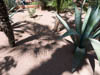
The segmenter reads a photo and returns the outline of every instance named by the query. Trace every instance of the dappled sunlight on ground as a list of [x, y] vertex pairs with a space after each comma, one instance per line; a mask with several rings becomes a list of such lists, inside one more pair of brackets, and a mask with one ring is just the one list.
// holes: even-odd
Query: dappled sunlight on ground
[[10, 48], [6, 37], [3, 32], [0, 32], [0, 70], [0, 75], [84, 75], [93, 75], [93, 70], [96, 70], [94, 75], [100, 75], [99, 72], [98, 62], [93, 56], [93, 59], [95, 59], [90, 61], [91, 62], [95, 60], [95, 63], [97, 63], [97, 65], [93, 65], [91, 68], [88, 58], [89, 60], [90, 56], [89, 54], [86, 60], [86, 62], [80, 69], [80, 70], [72, 74], [71, 72], [72, 64], [72, 55], [74, 48], [74, 46], [70, 37], [65, 38], [68, 40], [60, 40], [59, 37], [66, 30], [62, 30], [62, 31], [58, 33], [54, 33], [52, 30], [53, 26], [54, 28], [55, 16], [54, 11], [49, 11], [51, 12], [46, 11], [42, 11], [38, 10], [39, 11], [35, 14], [38, 15], [36, 18], [29, 18], [27, 11], [19, 12], [15, 15], [14, 15], [12, 19], [14, 22], [12, 26], [13, 28], [16, 41], [16, 47], [12, 48]]

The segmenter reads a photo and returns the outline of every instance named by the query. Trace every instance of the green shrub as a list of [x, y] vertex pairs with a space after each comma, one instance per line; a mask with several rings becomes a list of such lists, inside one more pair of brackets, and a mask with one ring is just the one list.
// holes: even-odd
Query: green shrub
[[[60, 7], [59, 6], [60, 10], [61, 11], [65, 11], [67, 9], [72, 7], [72, 0], [58, 0], [59, 2], [58, 4]], [[58, 5], [57, 7], [57, 1], [57, 0], [53, 0], [47, 2], [47, 6], [49, 6], [55, 8], [57, 10]]]
[[71, 36], [73, 41], [74, 41], [75, 45], [74, 57], [73, 62], [72, 69], [73, 73], [83, 62], [85, 56], [87, 52], [86, 48], [88, 41], [90, 45], [91, 44], [98, 58], [98, 59], [100, 63], [100, 41], [96, 40], [95, 38], [96, 38], [100, 37], [100, 27], [98, 27], [98, 23], [100, 20], [100, 11], [99, 6], [95, 7], [96, 8], [88, 7], [88, 8], [85, 18], [82, 24], [81, 18], [82, 12], [78, 9], [76, 5], [75, 6], [75, 22], [76, 28], [74, 29], [70, 28], [69, 26], [58, 14], [56, 15], [57, 17], [65, 27], [67, 30], [67, 32], [62, 35], [61, 38], [68, 36]]
[[16, 6], [16, 4], [15, 0], [4, 0], [5, 3], [8, 9], [9, 10], [14, 7]]
[[37, 1], [29, 3], [29, 5], [39, 5], [39, 3], [40, 2]]

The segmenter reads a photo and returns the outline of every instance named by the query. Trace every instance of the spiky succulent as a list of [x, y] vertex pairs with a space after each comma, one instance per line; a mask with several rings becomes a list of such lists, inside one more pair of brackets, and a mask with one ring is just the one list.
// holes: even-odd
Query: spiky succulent
[[56, 15], [57, 17], [65, 27], [67, 30], [68, 31], [64, 33], [61, 37], [62, 38], [67, 36], [71, 36], [72, 38], [72, 39], [76, 45], [74, 56], [73, 63], [72, 68], [73, 66], [72, 70], [73, 72], [78, 68], [81, 63], [82, 65], [82, 59], [83, 61], [85, 54], [86, 56], [86, 48], [84, 44], [88, 43], [86, 42], [89, 41], [93, 48], [96, 54], [99, 61], [100, 63], [100, 41], [96, 40], [95, 38], [96, 38], [100, 37], [100, 28], [98, 24], [98, 23], [100, 20], [100, 11], [99, 6], [94, 8], [90, 7], [89, 6], [84, 20], [82, 24], [81, 17], [82, 13], [77, 7], [76, 5], [75, 8], [75, 22], [76, 28], [74, 29], [70, 28], [68, 24], [57, 14]]

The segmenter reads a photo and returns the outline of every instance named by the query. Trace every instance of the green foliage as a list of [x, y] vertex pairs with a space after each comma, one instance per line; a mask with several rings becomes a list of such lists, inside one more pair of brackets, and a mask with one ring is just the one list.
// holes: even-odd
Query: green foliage
[[11, 19], [14, 14], [16, 14], [16, 12], [12, 12], [14, 13], [10, 12], [13, 11], [16, 7], [16, 2], [15, 1], [17, 0], [4, 0], [5, 3], [8, 10], [9, 18], [12, 22], [12, 20]]
[[76, 52], [75, 50], [74, 57], [72, 67], [73, 67], [72, 70], [73, 73], [76, 69], [78, 64], [80, 66], [82, 63], [83, 59], [85, 55], [85, 48], [82, 48], [76, 47]]
[[48, 1], [48, 4], [46, 5], [53, 7], [53, 8], [57, 7], [57, 5], [56, 0], [51, 0], [53, 1]]
[[100, 1], [98, 0], [87, 0], [87, 3], [90, 3], [88, 4], [94, 6], [95, 5], [96, 7], [97, 4], [100, 5]]
[[[61, 38], [68, 36], [71, 36], [72, 37], [72, 35], [76, 37], [74, 39], [73, 37], [72, 39], [76, 45], [74, 56], [72, 69], [73, 73], [82, 63], [84, 59], [83, 59], [86, 54], [84, 53], [88, 52], [86, 50], [86, 43], [89, 41], [92, 46], [93, 47], [96, 54], [99, 60], [100, 63], [100, 54], [99, 56], [100, 52], [100, 46], [99, 48], [100, 44], [100, 41], [99, 41], [94, 38], [100, 37], [100, 27], [99, 29], [97, 28], [98, 24], [98, 23], [100, 20], [100, 11], [99, 6], [95, 8], [89, 7], [88, 6], [88, 10], [86, 14], [85, 18], [83, 22], [83, 23], [82, 25], [81, 17], [82, 13], [77, 7], [76, 5], [75, 7], [75, 21], [76, 29], [73, 29], [69, 27], [69, 26], [58, 14], [56, 15], [57, 17], [65, 27], [67, 30], [67, 32], [62, 35]], [[77, 41], [74, 41], [75, 40]]]
[[47, 5], [49, 0], [39, 0], [40, 4], [43, 10], [44, 9], [48, 6]]
[[16, 6], [16, 4], [15, 0], [4, 0], [4, 1], [6, 5], [9, 10], [14, 7]]
[[[100, 42], [94, 39], [90, 39], [91, 43], [95, 51], [96, 55], [97, 55], [99, 61], [100, 61]], [[99, 62], [100, 63], [100, 62]]]
[[71, 7], [72, 5], [72, 0], [52, 0], [47, 2], [47, 6], [48, 6], [55, 8], [58, 12], [60, 10], [61, 11], [65, 11], [66, 9]]
[[100, 6], [100, 0], [86, 0], [85, 5], [84, 9], [85, 8], [86, 10], [88, 6], [97, 7], [95, 6]]
[[29, 3], [29, 5], [39, 5], [39, 2], [38, 1], [34, 1], [34, 2]]

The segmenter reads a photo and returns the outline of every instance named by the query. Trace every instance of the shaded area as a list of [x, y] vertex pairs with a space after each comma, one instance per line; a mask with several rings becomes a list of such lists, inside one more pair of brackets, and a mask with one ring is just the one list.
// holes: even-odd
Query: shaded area
[[92, 55], [88, 54], [87, 57], [89, 60], [89, 62], [94, 73], [95, 71], [95, 57]]
[[1, 50], [5, 49], [6, 50], [11, 47], [7, 46], [1, 46], [0, 49]]
[[[57, 42], [53, 41], [49, 43], [45, 40], [40, 40], [40, 41], [33, 43], [23, 44], [16, 47], [9, 51], [9, 53], [16, 51], [20, 51], [19, 52], [21, 55], [27, 52], [32, 51], [33, 54], [38, 55], [38, 53], [42, 51], [43, 52], [47, 51], [45, 50], [49, 51], [50, 50], [54, 50], [54, 49], [58, 47], [56, 46], [59, 46]], [[23, 43], [23, 41], [22, 39], [19, 43], [19, 44]], [[24, 41], [25, 42], [28, 40]]]
[[[17, 46], [11, 49], [10, 47], [5, 47], [7, 46], [0, 47], [0, 50], [4, 50], [5, 53], [5, 50], [8, 52], [7, 50], [11, 50], [6, 54], [17, 54], [14, 56], [19, 56], [18, 59], [20, 59], [22, 55], [23, 56], [22, 59], [20, 60], [18, 60], [18, 67], [21, 60], [23, 62], [21, 63], [26, 65], [24, 66], [21, 65], [22, 69], [25, 69], [24, 67], [29, 65], [28, 61], [33, 63], [29, 63], [31, 64], [35, 64], [33, 62], [38, 63], [39, 63], [43, 62], [41, 63], [43, 64], [38, 67], [34, 69], [34, 68], [32, 65], [33, 69], [31, 69], [31, 71], [27, 74], [25, 75], [60, 75], [64, 74], [62, 73], [66, 71], [70, 73], [71, 73], [72, 65], [72, 50], [74, 50], [73, 45], [74, 44], [66, 45], [68, 46], [64, 46], [61, 48], [59, 48], [60, 46], [58, 42], [59, 42], [58, 38], [59, 36], [60, 35], [53, 32], [49, 28], [47, 25], [43, 25], [35, 22], [25, 21], [21, 21], [19, 22], [18, 22], [14, 24], [13, 25], [14, 32], [16, 37], [17, 37], [16, 40], [16, 44]], [[15, 69], [16, 63], [14, 63], [15, 60], [14, 59], [12, 60], [12, 57], [9, 57], [5, 58], [3, 62], [2, 62], [4, 66], [4, 62], [8, 62], [12, 61], [12, 64], [10, 62], [10, 65], [8, 67], [2, 68], [2, 75], [4, 70], [7, 72], [14, 67]], [[48, 56], [49, 55], [45, 55], [47, 53], [45, 51], [52, 52], [50, 51], [54, 51], [54, 50], [56, 51], [52, 54], [52, 58], [44, 62], [44, 59], [46, 58], [42, 59], [39, 56], [43, 55], [42, 52], [45, 52], [45, 53], [44, 56], [44, 57]], [[93, 67], [93, 72], [95, 67], [95, 63], [94, 61], [95, 57], [91, 54], [92, 55], [87, 55], [87, 59], [88, 57], [90, 62], [92, 69]], [[30, 56], [30, 57], [38, 59], [38, 57], [41, 61], [41, 62], [33, 61], [36, 59], [30, 60], [28, 56]], [[68, 23], [68, 24], [73, 25], [74, 25], [74, 21], [72, 20], [71, 19]], [[78, 70], [80, 70], [86, 65], [88, 65], [88, 62], [87, 64], [85, 60], [84, 62], [85, 62], [81, 67], [82, 68]], [[69, 18], [65, 18], [67, 17], [64, 18], [67, 22]], [[25, 62], [24, 59], [29, 59], [29, 60]], [[27, 34], [29, 35], [23, 36], [24, 33]], [[26, 54], [27, 56], [27, 58], [24, 57]], [[34, 57], [34, 55], [37, 55], [37, 57]], [[18, 68], [20, 67], [16, 68], [20, 70], [20, 68]], [[95, 74], [99, 75], [98, 73]], [[71, 14], [70, 17], [72, 16]], [[65, 74], [68, 75], [70, 74]], [[66, 15], [68, 15], [67, 13]], [[57, 47], [58, 45], [59, 47]], [[19, 54], [20, 52], [20, 56]], [[26, 64], [28, 63], [28, 65]], [[25, 71], [27, 70], [23, 70]], [[22, 73], [21, 75], [23, 75]], [[21, 38], [23, 39], [20, 39]], [[25, 52], [25, 55], [24, 54]], [[40, 54], [42, 55], [39, 55]]]
[[39, 67], [35, 69], [33, 69], [27, 74], [25, 75], [60, 75], [64, 72], [66, 71], [71, 73], [72, 65], [72, 50], [74, 49], [72, 44], [68, 44], [67, 46], [63, 46], [62, 48], [58, 48], [54, 54], [53, 54], [51, 59], [48, 61], [44, 63]]
[[[82, 63], [77, 69], [76, 71], [79, 73], [81, 71], [85, 68], [84, 66], [88, 66], [89, 69], [89, 65], [91, 67], [91, 71], [92, 73], [90, 74], [96, 75], [94, 74], [95, 72], [95, 68], [96, 62], [95, 64], [95, 59], [98, 60], [94, 52], [92, 52], [94, 53], [90, 52], [86, 54]], [[87, 62], [87, 60], [88, 60], [88, 61]], [[86, 68], [86, 69], [87, 69], [88, 68]]]
[[[22, 54], [27, 52], [31, 50], [32, 51], [34, 52], [37, 56], [40, 51], [48, 50], [52, 50], [58, 48], [55, 46], [59, 46], [58, 43], [59, 39], [58, 41], [59, 34], [57, 34], [53, 32], [52, 33], [52, 29], [51, 31], [48, 26], [39, 24], [38, 23], [34, 23], [29, 21], [24, 21], [16, 23], [13, 26], [14, 32], [16, 32], [15, 35], [19, 37], [17, 41], [16, 40], [16, 45], [18, 45], [14, 48], [10, 50], [12, 51], [9, 52], [18, 51]], [[45, 62], [39, 67], [35, 69], [33, 69], [26, 75], [60, 75], [64, 72], [66, 71], [71, 73], [72, 65], [72, 50], [74, 49], [72, 44], [66, 46], [64, 46], [61, 48], [57, 49], [55, 53], [52, 55], [52, 59], [48, 60], [50, 61]], [[91, 56], [93, 55], [89, 55], [87, 56], [89, 59], [90, 63], [93, 70], [93, 72], [95, 67], [94, 58], [95, 60], [94, 55], [92, 58]], [[26, 37], [24, 37], [24, 39], [19, 40], [19, 38], [23, 37], [22, 33], [23, 34], [26, 33], [30, 35]], [[81, 67], [79, 70], [81, 70], [84, 65], [89, 65], [84, 61], [85, 62]], [[1, 47], [0, 49], [6, 49], [10, 47], [3, 46], [5, 47]], [[7, 71], [9, 70], [7, 69], [3, 69]], [[7, 61], [9, 60], [4, 60]], [[38, 39], [38, 43], [37, 41]], [[35, 42], [32, 42], [33, 41]]]
[[17, 46], [21, 45], [27, 42], [31, 41], [38, 38], [35, 37], [37, 36], [30, 36], [22, 40], [17, 42], [16, 45]]
[[[18, 22], [14, 24], [13, 25], [13, 29], [15, 33], [15, 36], [16, 34], [19, 38], [23, 36], [20, 34], [27, 33], [31, 35], [31, 36], [28, 37], [31, 39], [32, 39], [32, 37], [36, 39], [38, 39], [42, 37], [47, 37], [44, 39], [51, 40], [56, 40], [57, 39], [59, 35], [55, 33], [51, 30], [49, 28], [47, 25], [43, 25], [36, 23], [35, 23], [28, 21], [20, 21], [22, 22]], [[27, 37], [26, 40], [28, 39]]]
[[11, 69], [16, 67], [17, 64], [12, 56], [7, 56], [3, 58], [5, 59], [1, 62], [0, 63], [0, 75], [5, 74], [3, 73], [7, 73], [4, 75], [9, 75], [7, 72]]
[[[36, 56], [38, 52], [39, 54], [39, 51], [44, 50], [51, 50], [57, 48], [54, 46], [57, 46], [59, 41], [60, 41], [59, 38], [59, 34], [55, 33], [51, 30], [50, 29], [47, 25], [42, 25], [38, 23], [33, 22], [35, 23], [28, 21], [22, 21], [20, 22], [15, 23], [13, 24], [13, 28], [16, 38], [17, 36], [16, 40], [17, 38], [16, 43], [16, 47], [10, 50], [10, 52], [16, 51], [20, 51], [21, 54], [25, 53], [29, 51], [33, 51], [34, 54], [35, 52]], [[23, 35], [23, 34], [27, 34], [24, 38]], [[23, 38], [24, 39], [19, 40], [22, 36]]]

